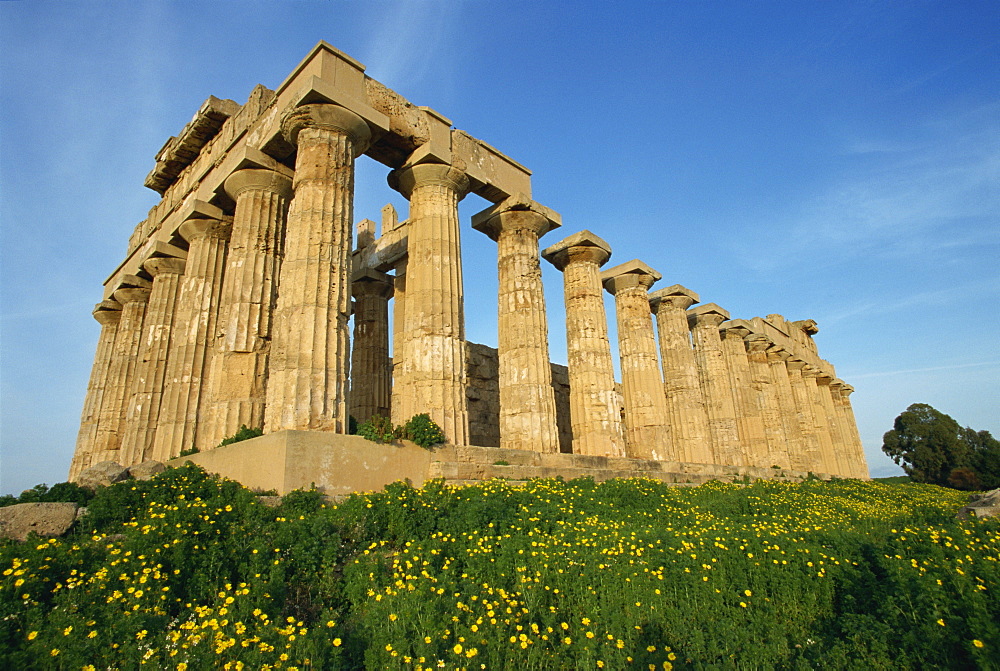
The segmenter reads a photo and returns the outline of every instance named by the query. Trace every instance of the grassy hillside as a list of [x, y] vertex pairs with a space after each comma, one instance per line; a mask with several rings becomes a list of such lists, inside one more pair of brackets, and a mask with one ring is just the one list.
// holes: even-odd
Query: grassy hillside
[[267, 508], [236, 483], [217, 479], [190, 465], [145, 482], [117, 484], [100, 492], [75, 534], [60, 540], [0, 544], [0, 668], [306, 669], [311, 668], [515, 669], [826, 668], [995, 668], [1000, 649], [1000, 522], [953, 520], [966, 495], [928, 485], [840, 482], [720, 484], [681, 489], [641, 480], [607, 482], [543, 480], [516, 487], [497, 480], [462, 489], [431, 483], [418, 490], [402, 484], [331, 507], [313, 492], [292, 493], [279, 508]]

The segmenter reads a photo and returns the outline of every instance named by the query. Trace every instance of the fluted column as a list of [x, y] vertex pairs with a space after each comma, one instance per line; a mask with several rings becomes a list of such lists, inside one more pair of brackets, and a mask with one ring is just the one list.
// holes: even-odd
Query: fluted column
[[68, 480], [73, 481], [80, 472], [90, 466], [90, 461], [95, 445], [96, 431], [116, 334], [121, 316], [121, 305], [112, 300], [106, 300], [96, 305], [92, 314], [101, 326], [93, 365], [84, 402], [76, 445]]
[[179, 233], [189, 244], [187, 262], [178, 295], [178, 304], [171, 341], [170, 355], [167, 360], [163, 392], [152, 453], [155, 460], [165, 460], [179, 456], [180, 452], [195, 447], [199, 435], [203, 433], [211, 440], [215, 426], [209, 381], [209, 372], [215, 348], [213, 341], [217, 331], [217, 318], [225, 266], [227, 241], [231, 230], [231, 225], [215, 219], [189, 219], [180, 226]]
[[210, 362], [208, 383], [196, 408], [198, 416], [205, 419], [197, 428], [195, 438], [200, 449], [210, 449], [244, 425], [253, 428], [263, 427], [270, 354], [274, 346], [272, 334], [284, 248], [286, 217], [292, 192], [292, 180], [279, 172], [262, 169], [243, 169], [230, 174], [224, 185], [228, 194], [236, 203], [216, 315], [207, 314], [203, 317], [214, 321], [213, 329], [218, 335], [206, 357]]
[[392, 278], [376, 271], [368, 271], [364, 274], [356, 277], [352, 283], [352, 293], [355, 299], [354, 320], [354, 331], [351, 370], [350, 414], [359, 422], [367, 421], [374, 415], [388, 417], [390, 413], [391, 373], [389, 354], [389, 334], [388, 301], [393, 292]]
[[768, 462], [769, 453], [761, 407], [760, 392], [752, 385], [752, 375], [744, 338], [751, 332], [744, 326], [723, 324], [722, 339], [722, 347], [736, 411], [737, 427], [743, 458], [746, 465], [766, 468], [771, 466]]
[[700, 300], [699, 295], [679, 284], [650, 293], [650, 307], [656, 318], [666, 400], [672, 431], [672, 440], [683, 461], [695, 463], [713, 463], [712, 443], [704, 397], [699, 381], [698, 370], [685, 311]]
[[767, 351], [767, 359], [776, 393], [780, 418], [783, 426], [786, 439], [784, 451], [773, 454], [775, 461], [772, 466], [776, 465], [781, 468], [788, 469], [792, 468], [791, 464], [802, 453], [803, 440], [798, 419], [798, 414], [794, 394], [790, 382], [786, 361], [791, 355], [778, 345], [772, 345]]
[[785, 431], [777, 386], [774, 382], [766, 351], [774, 345], [773, 341], [765, 335], [750, 333], [745, 340], [751, 375], [751, 384], [757, 392], [767, 446], [767, 455], [763, 465], [767, 467], [789, 463], [788, 450], [788, 438]]
[[838, 469], [838, 474], [844, 477], [853, 477], [854, 469], [849, 447], [845, 442], [844, 430], [840, 423], [838, 415], [833, 403], [832, 392], [830, 386], [834, 378], [828, 373], [822, 370], [816, 378], [818, 392], [817, 396], [822, 410], [825, 415], [829, 434]]
[[400, 393], [408, 388], [402, 378], [406, 360], [404, 330], [405, 323], [406, 285], [406, 276], [407, 258], [405, 257], [396, 264], [393, 281], [392, 370], [392, 380], [390, 406], [391, 418], [394, 424], [404, 424], [410, 417], [402, 417], [402, 405], [400, 401]]
[[563, 273], [565, 305], [571, 429], [573, 437], [572, 451], [576, 454], [617, 457], [626, 456], [618, 396], [615, 390], [615, 380], [600, 271], [611, 255], [610, 245], [589, 231], [581, 231], [547, 248], [541, 255]]
[[96, 432], [92, 463], [121, 460], [120, 451], [125, 423], [125, 417], [131, 398], [133, 378], [142, 339], [142, 327], [150, 294], [151, 282], [135, 276], [129, 276], [130, 285], [117, 289], [114, 293], [114, 299], [122, 305], [122, 313], [111, 354]]
[[397, 385], [402, 387], [396, 396], [400, 406], [398, 416], [405, 419], [419, 413], [427, 413], [441, 428], [449, 444], [468, 445], [469, 425], [466, 379], [464, 314], [458, 203], [469, 191], [469, 182], [464, 172], [453, 166], [434, 164], [420, 164], [391, 172], [389, 184], [408, 198], [410, 205], [408, 225], [405, 319], [400, 336], [404, 358]]
[[839, 476], [843, 476], [832, 437], [825, 408], [820, 397], [820, 393], [826, 393], [826, 389], [820, 389], [818, 379], [823, 373], [811, 365], [807, 365], [802, 368], [802, 377], [807, 390], [807, 395], [811, 405], [817, 439], [819, 446], [819, 458], [827, 473]]
[[712, 302], [687, 311], [701, 387], [703, 392], [716, 463], [727, 465], [745, 465], [741, 454], [736, 417], [736, 406], [733, 396], [729, 374], [723, 354], [719, 325], [729, 317], [729, 313]]
[[786, 362], [787, 372], [795, 403], [796, 413], [801, 437], [800, 450], [794, 454], [790, 455], [791, 468], [795, 470], [828, 473], [828, 466], [824, 461], [814, 415], [814, 402], [804, 380], [802, 372], [807, 363], [797, 358], [789, 358]]
[[367, 147], [372, 136], [364, 119], [342, 107], [325, 104], [307, 104], [290, 111], [281, 122], [285, 138], [298, 148], [294, 181], [294, 196], [289, 208], [269, 360], [264, 427], [269, 433], [285, 429], [315, 429], [346, 433], [348, 423], [347, 398], [350, 354], [348, 325], [350, 296], [349, 275], [353, 228], [354, 161]]
[[870, 476], [862, 442], [858, 429], [852, 405], [849, 398], [855, 389], [850, 385], [838, 380], [840, 396], [840, 411], [842, 415], [850, 437], [850, 442], [855, 459], [856, 470], [855, 477], [868, 480]]
[[627, 452], [629, 457], [661, 460], [681, 461], [682, 456], [671, 442], [669, 419], [649, 304], [648, 290], [662, 275], [637, 259], [604, 271], [601, 275], [605, 289], [615, 297], [623, 394], [625, 411], [625, 429]]
[[164, 376], [170, 345], [179, 288], [186, 261], [178, 258], [149, 258], [143, 264], [143, 268], [154, 278], [143, 328], [143, 336], [138, 359], [136, 364], [131, 398], [126, 414], [126, 422], [122, 443], [121, 455], [124, 460], [123, 465], [136, 464], [151, 458], [164, 382]]
[[539, 238], [561, 224], [557, 214], [520, 194], [509, 198], [473, 216], [472, 227], [488, 236], [498, 244], [498, 356], [500, 411], [500, 447], [507, 448], [559, 453], [559, 440], [549, 354], [545, 303], [539, 257]]

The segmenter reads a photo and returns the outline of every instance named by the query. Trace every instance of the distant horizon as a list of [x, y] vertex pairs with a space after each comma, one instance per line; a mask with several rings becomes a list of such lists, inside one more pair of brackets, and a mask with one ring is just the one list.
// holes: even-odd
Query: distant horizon
[[[0, 283], [0, 494], [66, 480], [99, 327], [89, 314], [105, 279], [123, 258], [129, 234], [160, 196], [141, 185], [165, 139], [179, 132], [210, 94], [243, 103], [257, 82], [274, 90], [320, 39], [367, 65], [368, 74], [416, 104], [430, 107], [533, 171], [531, 197], [562, 215], [563, 227], [541, 238], [542, 248], [586, 228], [611, 243], [611, 266], [637, 257], [664, 275], [654, 289], [680, 283], [743, 319], [774, 313], [819, 322], [818, 351], [856, 391], [851, 397], [873, 478], [902, 473], [881, 451], [881, 436], [910, 404], [927, 403], [963, 425], [1000, 435], [1000, 317], [994, 308], [1000, 297], [1000, 97], [999, 14], [990, 2], [810, 5], [781, 1], [761, 5], [582, 2], [565, 12], [560, 3], [511, 2], [501, 9], [478, 3], [390, 2], [205, 3], [201, 6], [155, 1], [101, 4], [0, 2], [0, 137], [0, 220], [4, 226]], [[471, 195], [461, 203], [467, 340], [496, 346], [496, 245], [467, 223], [488, 202]], [[386, 167], [359, 158], [354, 219], [375, 219], [386, 202], [408, 217], [406, 200], [385, 185]], [[543, 261], [551, 359], [565, 365], [565, 333], [561, 274]], [[605, 297], [612, 342], [616, 341], [613, 301]]]

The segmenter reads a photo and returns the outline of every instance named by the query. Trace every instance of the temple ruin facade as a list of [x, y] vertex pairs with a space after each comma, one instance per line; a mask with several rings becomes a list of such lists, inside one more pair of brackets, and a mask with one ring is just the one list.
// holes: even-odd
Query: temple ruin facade
[[[448, 444], [429, 454], [411, 479], [471, 480], [498, 475], [520, 478], [541, 474], [654, 477], [695, 482], [710, 477], [869, 477], [849, 397], [853, 390], [816, 351], [814, 320], [790, 321], [777, 314], [741, 320], [680, 284], [655, 289], [662, 274], [639, 259], [613, 264], [611, 244], [589, 230], [563, 235], [560, 215], [532, 199], [531, 171], [428, 107], [417, 106], [365, 74], [365, 66], [321, 41], [275, 91], [257, 85], [245, 104], [210, 97], [180, 133], [166, 142], [144, 184], [163, 196], [130, 237], [126, 258], [109, 276], [93, 313], [101, 328], [69, 479], [97, 462], [167, 461], [196, 451], [203, 458], [242, 426], [263, 428], [262, 441], [297, 432], [315, 434], [308, 441], [345, 436], [338, 449], [362, 462], [374, 444], [347, 439], [350, 421], [388, 415], [397, 424], [425, 412], [442, 428]], [[497, 243], [498, 347], [466, 342], [461, 236], [482, 233]], [[363, 154], [386, 166], [388, 183], [410, 203], [405, 220], [389, 205], [373, 220], [354, 221], [355, 161]], [[565, 295], [567, 366], [552, 364], [541, 270], [543, 261], [562, 271]], [[251, 461], [267, 470], [268, 452], [246, 442], [227, 446], [230, 465]], [[621, 376], [616, 380], [603, 292], [613, 294]], [[471, 193], [492, 204], [466, 222], [461, 221], [457, 204]]]

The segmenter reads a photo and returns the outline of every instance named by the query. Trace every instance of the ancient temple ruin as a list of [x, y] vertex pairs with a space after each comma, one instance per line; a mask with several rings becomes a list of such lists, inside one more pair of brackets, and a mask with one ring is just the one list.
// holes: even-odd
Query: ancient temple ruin
[[[814, 320], [789, 321], [777, 314], [741, 320], [680, 284], [652, 291], [662, 275], [638, 259], [608, 267], [611, 245], [592, 231], [577, 231], [541, 251], [540, 240], [562, 226], [559, 214], [532, 199], [530, 171], [428, 107], [417, 106], [366, 75], [360, 62], [320, 42], [276, 90], [256, 86], [245, 104], [210, 97], [183, 130], [164, 144], [144, 185], [163, 195], [130, 237], [126, 259], [110, 274], [93, 315], [102, 327], [69, 477], [100, 461], [170, 460], [196, 448], [204, 459], [242, 425], [264, 428], [265, 437], [226, 447], [229, 465], [215, 468], [239, 479], [245, 461], [265, 470], [288, 458], [252, 444], [294, 434], [311, 445], [335, 445], [346, 462], [365, 459], [377, 446], [346, 435], [349, 420], [389, 414], [397, 424], [425, 412], [442, 427], [449, 443], [392, 475], [469, 480], [498, 475], [520, 478], [542, 475], [646, 476], [692, 483], [712, 477], [867, 477], [867, 467], [849, 399], [852, 390], [816, 352]], [[497, 243], [499, 282], [498, 348], [466, 342], [458, 202], [472, 192], [493, 204], [472, 218], [471, 226]], [[405, 221], [388, 205], [377, 222], [353, 220], [354, 162], [363, 153], [387, 167], [388, 184], [410, 202]], [[551, 364], [540, 264], [544, 258], [564, 274], [568, 366]], [[603, 291], [614, 295], [622, 380], [615, 379]]]

